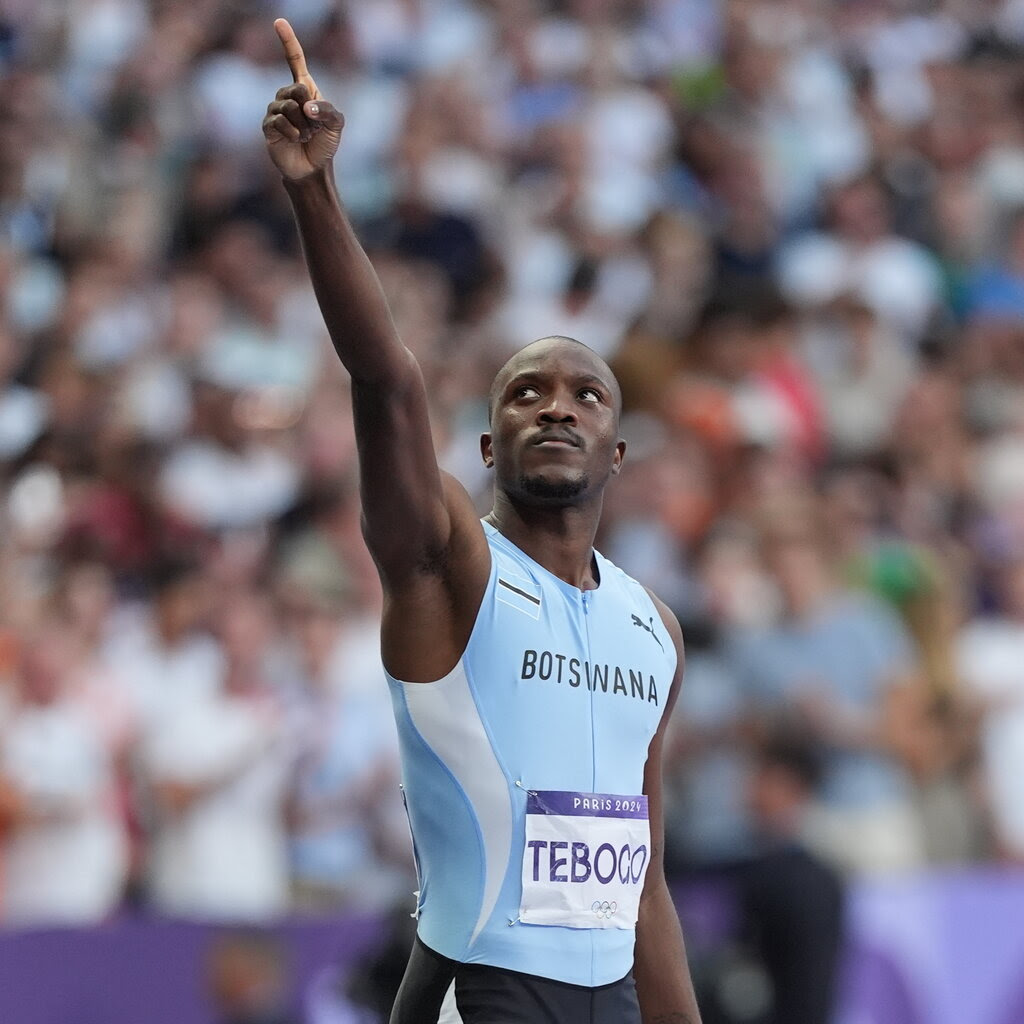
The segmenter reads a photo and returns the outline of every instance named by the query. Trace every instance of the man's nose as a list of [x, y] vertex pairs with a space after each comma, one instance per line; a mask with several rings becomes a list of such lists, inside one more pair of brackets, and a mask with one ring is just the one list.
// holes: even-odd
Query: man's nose
[[559, 391], [552, 393], [548, 399], [542, 406], [539, 412], [539, 419], [544, 422], [575, 422], [577, 417], [569, 394]]

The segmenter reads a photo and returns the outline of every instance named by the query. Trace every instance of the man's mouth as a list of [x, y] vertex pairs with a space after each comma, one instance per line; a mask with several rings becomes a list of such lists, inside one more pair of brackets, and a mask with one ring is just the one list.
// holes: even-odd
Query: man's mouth
[[580, 447], [580, 441], [575, 435], [564, 433], [548, 433], [541, 435], [534, 440], [533, 444], [536, 446], [557, 446]]

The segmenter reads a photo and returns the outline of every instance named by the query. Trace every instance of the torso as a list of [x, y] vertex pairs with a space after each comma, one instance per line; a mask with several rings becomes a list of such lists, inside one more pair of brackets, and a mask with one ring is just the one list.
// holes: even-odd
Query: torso
[[[402, 748], [406, 792], [421, 871], [420, 936], [428, 946], [457, 961], [486, 963], [584, 985], [604, 985], [623, 976], [631, 967], [634, 930], [606, 919], [565, 925], [527, 923], [521, 919], [528, 791], [635, 797], [641, 794], [649, 744], [661, 720], [676, 666], [676, 651], [649, 596], [640, 585], [598, 555], [599, 588], [584, 592], [558, 579], [486, 524], [491, 560], [490, 575], [469, 641], [456, 667], [441, 680], [427, 685], [390, 681]], [[549, 859], [546, 847], [535, 852], [555, 895], [571, 867]]]

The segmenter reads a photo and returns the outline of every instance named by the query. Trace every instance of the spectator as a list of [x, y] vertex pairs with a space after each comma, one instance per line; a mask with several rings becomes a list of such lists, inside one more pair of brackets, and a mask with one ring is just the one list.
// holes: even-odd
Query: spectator
[[65, 622], [49, 617], [35, 624], [23, 638], [17, 673], [17, 700], [0, 729], [0, 785], [7, 795], [3, 846], [4, 888], [0, 914], [4, 923], [17, 926], [97, 923], [117, 909], [127, 881], [129, 862], [128, 836], [121, 813], [116, 774], [118, 752], [109, 731], [109, 723], [76, 686], [73, 643]]
[[839, 299], [825, 315], [813, 319], [806, 325], [804, 356], [816, 380], [826, 421], [831, 450], [839, 457], [857, 456], [877, 451], [890, 437], [897, 412], [911, 380], [914, 366], [895, 334], [885, 326], [873, 309], [864, 301], [851, 296]]
[[783, 506], [764, 531], [765, 560], [779, 586], [783, 611], [778, 621], [762, 629], [737, 631], [736, 642], [737, 669], [751, 693], [753, 713], [772, 719], [798, 718], [826, 750], [823, 783], [812, 842], [817, 851], [845, 869], [858, 872], [905, 870], [921, 866], [924, 850], [912, 783], [899, 756], [899, 744], [920, 728], [918, 705], [920, 680], [911, 643], [895, 615], [873, 598], [847, 590], [838, 581], [819, 523], [796, 508]]
[[165, 711], [174, 705], [208, 696], [219, 688], [223, 670], [223, 651], [206, 630], [209, 622], [211, 596], [207, 579], [195, 561], [168, 561], [152, 566], [152, 600], [124, 610], [117, 630], [112, 630], [105, 646], [105, 654], [118, 678], [122, 680], [137, 711], [143, 730], [161, 728]]
[[796, 303], [814, 307], [851, 292], [868, 305], [888, 328], [896, 331], [909, 345], [919, 340], [939, 306], [941, 281], [935, 260], [924, 247], [892, 232], [888, 197], [881, 182], [869, 175], [864, 175], [836, 187], [829, 196], [828, 230], [798, 239], [782, 251], [779, 276], [787, 295]]
[[736, 863], [749, 856], [755, 835], [747, 797], [752, 766], [748, 727], [749, 697], [729, 655], [729, 637], [736, 628], [751, 627], [771, 608], [771, 585], [758, 563], [756, 546], [749, 531], [722, 525], [704, 543], [698, 559], [698, 599], [682, 618], [686, 628], [688, 680], [674, 712], [667, 802], [669, 807], [666, 843], [679, 867], [703, 868]]
[[217, 1014], [216, 1024], [297, 1024], [297, 1019], [286, 1008], [289, 966], [284, 949], [270, 936], [257, 932], [239, 933], [220, 936], [207, 952], [207, 984], [211, 1002]]
[[257, 526], [279, 516], [290, 508], [297, 496], [298, 482], [296, 471], [283, 452], [255, 435], [241, 417], [242, 406], [238, 399], [241, 381], [219, 378], [220, 367], [208, 367], [214, 379], [198, 385], [196, 397], [197, 430], [193, 437], [176, 449], [161, 470], [159, 487], [164, 505], [180, 517], [206, 531], [217, 531]]
[[1014, 863], [1024, 860], [1024, 699], [1024, 681], [1020, 671], [1021, 657], [1024, 652], [1024, 559], [1016, 558], [1002, 568], [998, 574], [997, 603], [991, 614], [977, 616], [964, 625], [957, 644], [958, 668], [969, 698], [977, 705], [982, 716], [981, 743], [982, 768], [995, 847], [999, 856]]
[[376, 630], [347, 603], [343, 593], [308, 588], [291, 590], [289, 605], [292, 662], [286, 674], [299, 739], [290, 804], [292, 866], [295, 904], [302, 910], [321, 912], [338, 907], [383, 909], [414, 887], [406, 848], [407, 828], [395, 820], [393, 797], [398, 788], [397, 740], [394, 734]]
[[220, 634], [227, 663], [215, 687], [167, 702], [158, 723], [151, 723], [140, 746], [140, 774], [153, 805], [147, 874], [150, 900], [155, 908], [170, 914], [208, 920], [266, 921], [283, 914], [288, 906], [287, 840], [284, 817], [285, 786], [292, 757], [289, 731], [282, 707], [267, 678], [269, 650], [273, 636], [271, 612], [264, 597], [245, 593], [231, 595], [220, 610]]
[[740, 890], [745, 923], [772, 985], [771, 1010], [764, 1024], [830, 1024], [843, 938], [843, 887], [838, 873], [810, 851], [803, 838], [812, 813], [812, 803], [822, 775], [813, 739], [779, 734], [764, 741], [758, 748], [748, 793], [760, 840], [760, 851], [740, 872]]

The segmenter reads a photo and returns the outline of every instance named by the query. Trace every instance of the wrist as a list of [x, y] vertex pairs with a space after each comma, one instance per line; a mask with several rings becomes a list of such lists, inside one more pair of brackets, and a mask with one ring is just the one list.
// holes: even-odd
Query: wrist
[[282, 182], [287, 192], [293, 201], [301, 201], [308, 198], [323, 197], [336, 198], [336, 189], [333, 172], [333, 164], [329, 164], [314, 170], [308, 174], [297, 178], [283, 177]]

